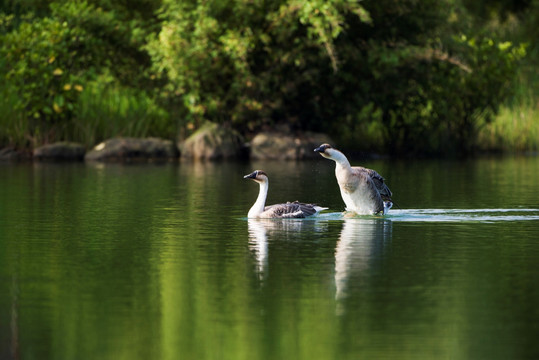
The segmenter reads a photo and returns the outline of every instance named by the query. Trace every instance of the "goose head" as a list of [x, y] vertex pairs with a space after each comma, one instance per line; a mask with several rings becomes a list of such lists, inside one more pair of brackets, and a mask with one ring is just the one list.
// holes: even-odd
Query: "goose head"
[[324, 157], [329, 159], [333, 159], [335, 154], [339, 152], [337, 149], [335, 149], [330, 145], [326, 143], [325, 143], [314, 149], [314, 151], [320, 153], [320, 155]]
[[263, 183], [267, 183], [268, 181], [268, 177], [266, 173], [264, 171], [260, 170], [255, 170], [255, 171], [249, 174], [244, 176], [245, 179], [250, 179], [260, 184]]

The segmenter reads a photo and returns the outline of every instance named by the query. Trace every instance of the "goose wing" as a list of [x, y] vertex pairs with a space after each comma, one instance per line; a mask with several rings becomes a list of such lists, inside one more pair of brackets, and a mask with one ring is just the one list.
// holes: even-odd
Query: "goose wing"
[[315, 205], [311, 204], [301, 203], [297, 201], [280, 204], [277, 204], [266, 207], [264, 211], [264, 215], [268, 217], [279, 218], [304, 218], [308, 216], [314, 215], [317, 213], [317, 209]]
[[359, 171], [366, 173], [372, 180], [376, 188], [384, 201], [391, 201], [392, 192], [389, 188], [385, 183], [385, 179], [379, 174], [374, 170], [362, 167], [353, 167]]

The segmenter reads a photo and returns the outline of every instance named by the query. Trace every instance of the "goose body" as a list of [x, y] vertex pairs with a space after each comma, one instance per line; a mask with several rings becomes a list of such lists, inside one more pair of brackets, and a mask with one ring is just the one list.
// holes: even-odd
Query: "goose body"
[[313, 204], [302, 203], [297, 201], [265, 206], [269, 185], [268, 175], [262, 170], [257, 170], [243, 177], [247, 179], [251, 179], [259, 184], [260, 187], [259, 194], [256, 201], [247, 214], [249, 218], [304, 218], [310, 216], [316, 215], [321, 211], [327, 209]]
[[342, 198], [346, 205], [346, 210], [355, 212], [361, 215], [384, 214], [391, 208], [392, 204], [391, 198], [392, 194], [385, 182], [383, 177], [374, 170], [358, 166], [352, 167], [344, 154], [338, 150], [333, 148], [328, 144], [323, 144], [314, 150], [319, 153], [324, 157], [333, 160], [336, 164], [335, 173], [340, 190]]

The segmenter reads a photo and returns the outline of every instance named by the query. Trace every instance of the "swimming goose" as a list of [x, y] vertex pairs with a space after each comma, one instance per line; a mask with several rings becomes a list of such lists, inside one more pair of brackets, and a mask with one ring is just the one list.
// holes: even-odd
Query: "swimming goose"
[[384, 182], [384, 178], [374, 170], [362, 167], [352, 167], [346, 157], [343, 153], [327, 144], [323, 144], [314, 150], [324, 157], [332, 160], [336, 162], [335, 174], [339, 185], [342, 198], [346, 205], [346, 210], [355, 212], [361, 215], [384, 214], [391, 208], [392, 204], [391, 198], [392, 194], [390, 190]]
[[247, 179], [251, 179], [260, 185], [259, 195], [256, 201], [249, 211], [247, 216], [250, 218], [304, 218], [310, 216], [316, 215], [321, 211], [328, 208], [321, 207], [311, 204], [301, 203], [297, 201], [265, 206], [269, 185], [268, 176], [263, 170], [256, 170], [250, 174], [243, 176]]

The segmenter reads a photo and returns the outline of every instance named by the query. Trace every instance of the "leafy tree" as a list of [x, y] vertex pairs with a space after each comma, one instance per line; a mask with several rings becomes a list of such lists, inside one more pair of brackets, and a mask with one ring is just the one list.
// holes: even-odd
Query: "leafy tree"
[[156, 73], [168, 81], [163, 93], [166, 98], [179, 104], [189, 122], [197, 124], [206, 119], [221, 122], [231, 122], [244, 129], [249, 129], [278, 120], [286, 119], [303, 127], [308, 127], [309, 121], [294, 120], [305, 113], [299, 108], [315, 106], [313, 99], [304, 97], [303, 90], [316, 84], [323, 72], [337, 72], [340, 61], [334, 47], [334, 41], [344, 29], [345, 17], [348, 13], [368, 22], [368, 15], [359, 4], [343, 0], [323, 1], [319, 0], [301, 1], [264, 1], [222, 0], [202, 2], [192, 1], [165, 1], [161, 17], [163, 22], [161, 33], [150, 40], [147, 48], [151, 55]]

